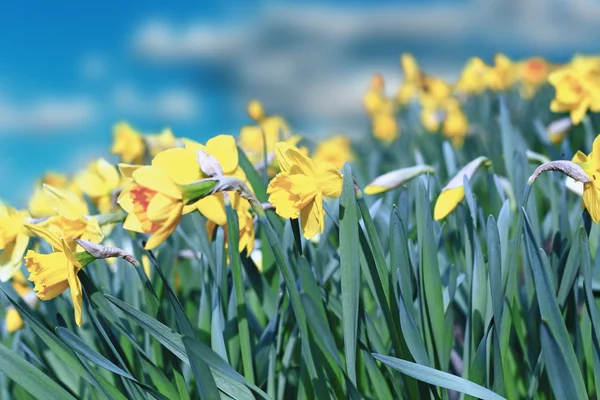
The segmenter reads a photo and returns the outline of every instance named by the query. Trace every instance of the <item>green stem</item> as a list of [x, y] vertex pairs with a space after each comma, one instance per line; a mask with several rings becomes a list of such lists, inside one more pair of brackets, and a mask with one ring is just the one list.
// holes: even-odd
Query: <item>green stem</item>
[[93, 216], [94, 217], [95, 217], [98, 222], [100, 226], [106, 225], [114, 223], [123, 222], [127, 216], [127, 213], [124, 211], [117, 211], [119, 212], [115, 212], [106, 214], [101, 214]]

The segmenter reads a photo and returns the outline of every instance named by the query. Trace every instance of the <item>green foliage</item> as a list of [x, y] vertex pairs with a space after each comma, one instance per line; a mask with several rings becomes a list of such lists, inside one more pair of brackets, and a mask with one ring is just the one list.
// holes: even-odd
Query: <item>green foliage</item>
[[[263, 258], [259, 266], [246, 253], [238, 254], [237, 213], [227, 206], [227, 234], [222, 226], [209, 236], [202, 215], [187, 214], [175, 234], [153, 254], [143, 250], [143, 238], [115, 226], [110, 238], [140, 259], [147, 256], [152, 268], [150, 276], [121, 260], [110, 266], [99, 259], [80, 272], [84, 293], [84, 324], [77, 328], [71, 320], [72, 306], [68, 292], [33, 309], [20, 299], [9, 284], [3, 284], [4, 304], [14, 306], [25, 320], [25, 328], [15, 334], [3, 334], [0, 346], [1, 398], [78, 398], [82, 399], [307, 398], [419, 398], [454, 399], [461, 395], [487, 399], [556, 398], [595, 398], [600, 384], [600, 316], [597, 303], [600, 229], [582, 217], [579, 197], [564, 190], [562, 175], [544, 174], [530, 187], [526, 179], [536, 166], [526, 160], [525, 149], [546, 153], [555, 152], [539, 139], [530, 120], [514, 117], [516, 104], [484, 92], [481, 96], [490, 109], [474, 108], [469, 119], [481, 121], [487, 133], [467, 138], [464, 148], [457, 149], [418, 128], [405, 130], [399, 141], [386, 148], [369, 137], [356, 144], [357, 162], [345, 166], [341, 198], [326, 202], [326, 228], [317, 242], [303, 239], [297, 221], [283, 221], [271, 210], [257, 216], [256, 237]], [[479, 155], [487, 155], [494, 166], [465, 183], [465, 200], [444, 221], [434, 221], [431, 213], [440, 190], [458, 169]], [[369, 197], [357, 189], [376, 176], [392, 169], [415, 165], [415, 151], [438, 172], [423, 176], [385, 194]], [[260, 200], [267, 201], [263, 177], [242, 154], [239, 160]], [[515, 197], [509, 196], [498, 182], [498, 175], [507, 178]], [[406, 110], [406, 121], [416, 121], [418, 110]], [[574, 150], [566, 140], [562, 147], [568, 157]]]

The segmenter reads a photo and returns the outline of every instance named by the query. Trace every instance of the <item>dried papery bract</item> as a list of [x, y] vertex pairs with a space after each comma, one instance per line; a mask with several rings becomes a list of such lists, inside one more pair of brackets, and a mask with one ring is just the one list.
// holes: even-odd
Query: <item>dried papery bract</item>
[[418, 176], [427, 173], [434, 173], [435, 171], [433, 167], [426, 165], [418, 165], [412, 167], [402, 168], [389, 172], [378, 177], [366, 186], [364, 190], [364, 194], [371, 195], [385, 192], [398, 187]]
[[223, 171], [222, 167], [217, 158], [202, 149], [198, 149], [197, 156], [197, 160], [201, 170], [207, 177], [221, 176], [223, 175]]
[[553, 161], [545, 163], [539, 166], [529, 178], [528, 181], [529, 184], [533, 184], [540, 174], [550, 171], [557, 171], [563, 173], [563, 174], [572, 178], [577, 181], [584, 183], [591, 182], [590, 178], [580, 166], [573, 162], [564, 160], [558, 161]]
[[122, 258], [124, 259], [135, 266], [141, 265], [132, 255], [128, 253], [124, 250], [118, 247], [106, 246], [88, 241], [79, 239], [74, 239], [78, 244], [96, 259], [118, 258]]

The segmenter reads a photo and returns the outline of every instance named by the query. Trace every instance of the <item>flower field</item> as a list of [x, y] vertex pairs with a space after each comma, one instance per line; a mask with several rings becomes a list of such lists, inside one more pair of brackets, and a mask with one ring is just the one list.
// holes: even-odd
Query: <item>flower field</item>
[[113, 145], [105, 157], [70, 176], [49, 172], [38, 180], [27, 205], [0, 204], [0, 284], [4, 322], [0, 347], [0, 398], [87, 399], [284, 399], [293, 398], [412, 399], [505, 398], [576, 399], [597, 398], [600, 387], [600, 313], [596, 296], [600, 290], [600, 185], [600, 117], [600, 57], [577, 55], [567, 64], [556, 65], [537, 57], [516, 61], [498, 53], [490, 66], [477, 57], [468, 61], [455, 83], [427, 74], [410, 54], [402, 54], [399, 72], [404, 78], [400, 87], [389, 87], [381, 74], [364, 83], [364, 135], [350, 138], [340, 133], [322, 139], [302, 134], [255, 99], [248, 104], [248, 125], [200, 143], [168, 130], [146, 135], [123, 121], [115, 125]]

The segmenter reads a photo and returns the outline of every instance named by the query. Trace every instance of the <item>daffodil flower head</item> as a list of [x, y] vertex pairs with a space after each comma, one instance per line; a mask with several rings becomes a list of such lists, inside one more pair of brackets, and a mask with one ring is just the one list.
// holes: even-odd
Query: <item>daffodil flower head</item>
[[[178, 225], [183, 211], [184, 203], [182, 190], [164, 168], [155, 165], [135, 167], [120, 164], [120, 169], [122, 174], [132, 179], [131, 183], [124, 188], [116, 202], [128, 213], [123, 226], [127, 230], [143, 233], [152, 234], [145, 247], [147, 250], [153, 249], [169, 237]], [[169, 171], [178, 171], [178, 166], [171, 165]], [[182, 149], [172, 149], [165, 152], [184, 150]]]
[[451, 99], [446, 107], [446, 116], [444, 120], [442, 131], [445, 136], [452, 140], [452, 144], [456, 147], [461, 147], [467, 134], [469, 125], [467, 118], [455, 99]]
[[239, 136], [239, 144], [252, 164], [256, 164], [262, 162], [273, 153], [275, 144], [280, 141], [288, 139], [292, 134], [290, 127], [282, 117], [276, 115], [270, 116], [266, 115], [263, 108], [261, 113], [257, 106], [250, 103], [248, 111], [258, 124], [254, 125], [246, 125], [241, 128]]
[[84, 194], [86, 194], [97, 207], [101, 213], [107, 213], [113, 211], [112, 197], [115, 190], [120, 186], [121, 180], [118, 169], [113, 165], [108, 163], [105, 159], [101, 158], [90, 163], [86, 169], [80, 172], [75, 176], [74, 180]]
[[457, 91], [468, 94], [477, 94], [485, 91], [488, 87], [487, 77], [491, 67], [486, 64], [481, 58], [475, 57], [469, 59], [462, 72], [459, 80], [456, 85]]
[[434, 220], [441, 220], [450, 214], [464, 198], [465, 194], [463, 184], [465, 176], [469, 180], [471, 180], [475, 172], [482, 166], [486, 166], [491, 164], [489, 160], [484, 156], [480, 156], [467, 164], [454, 176], [442, 190], [436, 202], [434, 209]]
[[385, 144], [389, 144], [398, 138], [400, 134], [400, 129], [398, 123], [397, 117], [395, 114], [395, 109], [393, 103], [389, 100], [386, 107], [372, 116], [372, 131], [374, 136]]
[[[251, 190], [251, 186], [243, 170], [239, 165], [238, 151], [234, 137], [227, 135], [219, 135], [207, 141], [205, 146], [188, 139], [183, 139], [187, 151], [191, 154], [196, 154], [200, 169], [204, 176], [220, 176], [238, 179], [242, 182]], [[239, 251], [246, 249], [250, 254], [254, 245], [254, 235], [255, 237], [253, 218], [249, 212], [250, 203], [235, 192], [231, 191], [227, 194], [232, 206], [237, 212], [239, 224]], [[208, 228], [210, 233], [217, 225], [226, 227], [227, 223], [225, 207], [225, 193], [214, 193], [199, 200], [187, 208], [185, 212], [196, 209], [208, 219]], [[211, 160], [204, 165], [204, 160]]]
[[262, 103], [257, 100], [253, 100], [249, 102], [247, 110], [249, 116], [254, 120], [258, 122], [265, 118], [265, 113], [264, 108], [262, 104]]
[[597, 60], [581, 57], [575, 57], [571, 63], [553, 72], [548, 77], [548, 81], [555, 87], [555, 96], [550, 105], [551, 112], [569, 112], [573, 124], [577, 124], [581, 122], [586, 113], [589, 109], [595, 112], [600, 111], [600, 64]]
[[23, 223], [29, 218], [29, 214], [25, 211], [18, 211], [0, 202], [0, 281], [6, 282], [17, 272], [21, 265], [23, 255], [29, 243], [29, 232], [23, 227]]
[[57, 214], [53, 204], [49, 200], [44, 186], [48, 185], [58, 189], [62, 189], [67, 190], [79, 196], [82, 194], [80, 188], [75, 183], [70, 181], [66, 175], [53, 172], [48, 172], [35, 184], [34, 191], [29, 200], [28, 207], [30, 213], [32, 217], [37, 218], [53, 216]]
[[516, 82], [517, 76], [517, 69], [515, 65], [508, 57], [503, 54], [497, 54], [494, 59], [495, 63], [493, 67], [489, 71], [487, 78], [489, 87], [495, 91], [504, 91], [508, 89]]
[[86, 252], [74, 253], [63, 237], [54, 229], [45, 228], [34, 224], [25, 224], [26, 227], [51, 245], [54, 253], [46, 254], [41, 254], [29, 249], [25, 257], [25, 264], [29, 272], [29, 280], [34, 283], [34, 291], [41, 300], [51, 300], [69, 288], [74, 308], [76, 325], [81, 325], [82, 301], [82, 292], [81, 285], [77, 273], [88, 263], [95, 259]]
[[143, 160], [146, 149], [146, 146], [143, 138], [141, 134], [132, 128], [128, 123], [120, 122], [114, 126], [113, 131], [114, 138], [111, 153], [119, 155], [123, 163], [130, 163], [141, 164]]
[[354, 160], [354, 155], [352, 151], [350, 139], [343, 135], [336, 135], [319, 143], [316, 147], [313, 157], [314, 162], [318, 165], [324, 163], [328, 163], [334, 166], [338, 169], [341, 170], [346, 162], [350, 162]]
[[[39, 223], [39, 225], [47, 228], [53, 226], [57, 228], [67, 237], [71, 239], [82, 239], [97, 242], [101, 241], [103, 237], [102, 231], [95, 217], [88, 217], [89, 211], [86, 202], [74, 193], [67, 190], [61, 190], [45, 184], [44, 189], [49, 202], [53, 207], [57, 213], [57, 215], [50, 217]], [[75, 242], [71, 242], [74, 249], [76, 246]]]
[[584, 188], [582, 200], [582, 208], [586, 209], [595, 223], [600, 222], [600, 139], [600, 135], [594, 139], [591, 153], [587, 155], [580, 151], [575, 154], [572, 160], [577, 165], [582, 168], [589, 181], [584, 181], [584, 179], [575, 179], [581, 182], [583, 182]]
[[277, 214], [285, 218], [295, 219], [300, 217], [304, 237], [309, 239], [324, 230], [323, 196], [337, 198], [341, 195], [342, 181], [342, 175], [336, 168], [330, 165], [317, 166], [312, 160], [304, 155], [296, 148], [283, 142], [276, 145], [277, 160], [281, 170], [269, 184], [266, 192], [270, 195], [269, 200], [275, 207]]
[[517, 63], [518, 77], [522, 84], [521, 91], [522, 98], [531, 99], [535, 94], [539, 87], [546, 82], [550, 69], [549, 63], [544, 59], [540, 57], [533, 57]]
[[154, 157], [161, 152], [165, 150], [177, 147], [178, 142], [177, 139], [169, 128], [165, 128], [160, 134], [152, 135], [148, 135], [144, 137], [150, 156]]
[[23, 328], [24, 324], [23, 320], [21, 316], [15, 308], [11, 306], [6, 309], [5, 318], [5, 323], [6, 329], [8, 333], [13, 333]]

